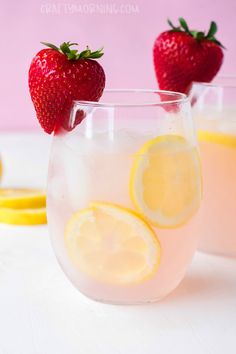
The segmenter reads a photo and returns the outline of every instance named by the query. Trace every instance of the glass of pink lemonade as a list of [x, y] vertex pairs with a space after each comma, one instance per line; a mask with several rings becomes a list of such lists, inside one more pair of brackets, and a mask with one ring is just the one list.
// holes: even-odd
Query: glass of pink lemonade
[[193, 110], [197, 125], [203, 173], [203, 200], [201, 208], [195, 221], [194, 232], [200, 235], [200, 239], [199, 248], [204, 251], [230, 256], [236, 257], [236, 153], [236, 77], [220, 77], [210, 84], [198, 83], [193, 84], [192, 94], [196, 99]]
[[53, 248], [63, 270], [74, 285], [84, 294], [96, 300], [110, 303], [127, 304], [156, 301], [170, 293], [181, 281], [192, 258], [197, 245], [198, 234], [190, 232], [201, 202], [201, 172], [199, 156], [189, 100], [183, 94], [170, 92], [141, 90], [109, 90], [104, 92], [100, 102], [74, 102], [66, 129], [60, 127], [54, 136], [49, 169], [47, 199], [47, 209], [49, 226]]

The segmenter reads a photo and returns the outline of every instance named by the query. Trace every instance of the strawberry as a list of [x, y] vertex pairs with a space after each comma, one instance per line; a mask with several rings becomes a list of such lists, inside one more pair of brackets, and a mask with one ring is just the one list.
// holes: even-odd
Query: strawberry
[[93, 52], [88, 48], [78, 54], [78, 50], [69, 48], [77, 43], [64, 42], [59, 48], [52, 44], [41, 42], [49, 47], [38, 52], [31, 62], [29, 73], [29, 86], [31, 98], [33, 102], [38, 120], [45, 132], [52, 133], [57, 127], [62, 125], [65, 129], [69, 130], [82, 121], [86, 114], [81, 110], [77, 113], [73, 127], [69, 121], [70, 112], [73, 100], [95, 101], [99, 100], [103, 92], [105, 84], [105, 74], [103, 68], [95, 59], [99, 58], [103, 55], [102, 50], [103, 49]]
[[188, 93], [193, 81], [202, 82], [210, 82], [218, 72], [223, 62], [223, 46], [215, 37], [217, 30], [217, 26], [215, 22], [211, 22], [210, 28], [207, 34], [201, 32], [190, 30], [186, 22], [183, 18], [179, 19], [180, 26], [176, 27], [168, 20], [171, 29], [160, 34], [155, 41], [153, 51], [154, 66], [157, 79], [160, 89], [186, 93]]

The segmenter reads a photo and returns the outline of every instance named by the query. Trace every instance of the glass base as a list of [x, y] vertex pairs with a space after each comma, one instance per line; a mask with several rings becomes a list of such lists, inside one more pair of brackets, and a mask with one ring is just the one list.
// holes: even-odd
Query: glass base
[[121, 300], [115, 299], [113, 300], [107, 299], [100, 297], [92, 296], [89, 294], [83, 291], [76, 286], [71, 279], [69, 279], [72, 284], [76, 289], [78, 291], [84, 296], [89, 299], [93, 301], [109, 305], [128, 306], [151, 304], [161, 301], [165, 298], [169, 296], [181, 283], [183, 279], [183, 275], [174, 286], [163, 294], [157, 297], [151, 298], [142, 299], [126, 300]]
[[149, 304], [155, 303], [160, 301], [170, 294], [163, 295], [165, 296], [160, 296], [160, 297], [148, 300], [136, 301], [119, 301], [113, 300], [115, 301], [109, 300], [105, 300], [101, 298], [98, 298], [92, 297], [84, 293], [77, 289], [82, 295], [93, 301], [109, 305], [126, 306], [135, 306]]

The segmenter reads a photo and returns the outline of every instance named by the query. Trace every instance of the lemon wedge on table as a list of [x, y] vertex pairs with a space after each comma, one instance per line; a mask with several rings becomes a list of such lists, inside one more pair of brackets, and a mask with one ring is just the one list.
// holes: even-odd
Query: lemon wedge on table
[[10, 189], [0, 188], [0, 222], [3, 223], [15, 225], [33, 225], [44, 224], [47, 222], [46, 217], [46, 196], [44, 191], [37, 189], [26, 189], [20, 188]]
[[79, 211], [72, 215], [66, 226], [65, 233], [65, 246], [71, 261], [78, 270], [100, 282], [123, 285], [128, 285], [142, 282], [155, 274], [158, 268], [160, 261], [160, 244], [154, 232], [146, 222], [131, 210], [110, 203], [94, 202], [87, 208]]
[[0, 208], [0, 223], [3, 223], [13, 225], [33, 225], [46, 224], [47, 222], [46, 213], [46, 209], [44, 208], [22, 209], [4, 208]]
[[198, 133], [198, 138], [200, 142], [209, 142], [219, 144], [221, 144], [229, 147], [236, 148], [236, 136], [228, 134], [210, 131], [208, 131], [200, 130]]
[[168, 228], [176, 227], [185, 223], [190, 219], [199, 208], [201, 200], [201, 173], [199, 153], [185, 138], [177, 135], [167, 135], [157, 137], [145, 143], [135, 155], [131, 171], [130, 180], [130, 195], [134, 206], [144, 218], [152, 224], [159, 227]]
[[0, 191], [0, 207], [13, 208], [19, 209], [26, 208], [38, 208], [45, 207], [46, 203], [46, 196], [44, 191], [39, 189], [13, 188], [14, 189], [1, 188]]

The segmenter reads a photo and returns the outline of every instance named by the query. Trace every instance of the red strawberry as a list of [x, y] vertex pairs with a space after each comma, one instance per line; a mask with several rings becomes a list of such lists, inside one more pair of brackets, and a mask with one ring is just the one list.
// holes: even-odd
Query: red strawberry
[[159, 35], [155, 41], [153, 51], [154, 65], [157, 79], [160, 89], [186, 93], [188, 92], [193, 81], [202, 82], [210, 82], [218, 72], [223, 62], [223, 56], [222, 45], [215, 37], [217, 30], [217, 26], [215, 22], [211, 22], [210, 28], [207, 34], [200, 32], [189, 30], [187, 23], [183, 18], [179, 18], [180, 26], [175, 28], [168, 19], [168, 22], [172, 29], [164, 32]]
[[[105, 82], [105, 74], [102, 67], [95, 59], [99, 58], [103, 55], [102, 50], [93, 52], [88, 48], [80, 53], [76, 50], [69, 48], [77, 43], [64, 42], [59, 48], [51, 44], [45, 43], [49, 48], [39, 51], [32, 61], [29, 71], [29, 87], [32, 100], [36, 111], [37, 117], [43, 129], [48, 133], [52, 133], [57, 126], [61, 125], [68, 130], [72, 128], [69, 125], [69, 119], [70, 111], [73, 100], [98, 101], [103, 93]], [[84, 111], [77, 114], [74, 125], [78, 124], [84, 117]]]

